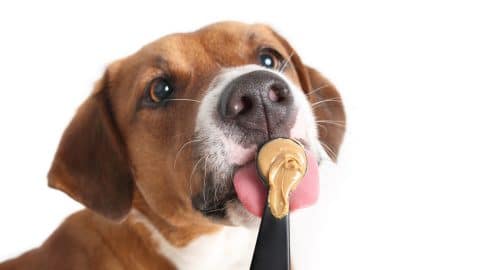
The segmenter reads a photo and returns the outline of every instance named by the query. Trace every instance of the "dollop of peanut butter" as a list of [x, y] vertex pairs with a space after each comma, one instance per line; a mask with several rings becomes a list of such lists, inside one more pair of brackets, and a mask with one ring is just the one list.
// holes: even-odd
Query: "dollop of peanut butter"
[[289, 195], [299, 184], [305, 174], [307, 167], [307, 158], [303, 147], [300, 142], [295, 141], [291, 139], [279, 138], [268, 142], [259, 150], [257, 157], [257, 167], [260, 175], [266, 183], [269, 189], [268, 200], [268, 204], [274, 217], [280, 219], [286, 216], [289, 211]]

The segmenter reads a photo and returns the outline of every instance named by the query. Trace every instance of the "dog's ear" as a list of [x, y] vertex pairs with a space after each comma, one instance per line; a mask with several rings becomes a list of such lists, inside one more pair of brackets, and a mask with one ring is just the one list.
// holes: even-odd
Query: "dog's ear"
[[73, 119], [63, 134], [48, 175], [48, 186], [61, 190], [87, 207], [108, 218], [115, 220], [120, 220], [127, 214], [131, 207], [133, 194], [133, 181], [128, 159], [125, 150], [125, 146], [115, 123], [109, 97], [109, 71], [107, 70], [101, 80], [97, 83], [93, 92], [80, 107]]
[[319, 138], [325, 150], [332, 160], [336, 161], [341, 143], [342, 143], [345, 131], [346, 123], [346, 118], [344, 109], [340, 94], [336, 89], [334, 85], [320, 73], [311, 67], [305, 66], [306, 71], [310, 82], [310, 88], [306, 91], [316, 117], [317, 125], [319, 132]]
[[336, 89], [334, 85], [320, 73], [313, 68], [304, 65], [299, 56], [288, 42], [276, 32], [272, 31], [277, 38], [290, 53], [290, 57], [289, 61], [293, 64], [296, 73], [299, 79], [301, 87], [307, 96], [312, 106], [313, 111], [315, 115], [319, 132], [319, 139], [323, 147], [332, 160], [336, 161], [340, 146], [343, 140], [345, 129], [346, 118], [344, 109], [340, 94]]

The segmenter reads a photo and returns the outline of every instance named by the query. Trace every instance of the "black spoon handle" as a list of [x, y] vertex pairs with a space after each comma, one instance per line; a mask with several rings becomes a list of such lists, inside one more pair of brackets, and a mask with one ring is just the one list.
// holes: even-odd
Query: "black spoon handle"
[[287, 215], [281, 219], [278, 219], [273, 216], [267, 202], [266, 204], [257, 239], [250, 270], [290, 270], [290, 256], [289, 233], [289, 215]]

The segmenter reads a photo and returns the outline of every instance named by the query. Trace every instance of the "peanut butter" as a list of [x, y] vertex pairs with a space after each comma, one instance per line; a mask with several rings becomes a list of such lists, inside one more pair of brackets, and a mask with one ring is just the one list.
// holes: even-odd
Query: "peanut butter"
[[257, 156], [257, 167], [260, 175], [266, 183], [269, 189], [268, 200], [268, 204], [274, 217], [280, 219], [287, 215], [289, 211], [289, 195], [297, 186], [305, 174], [307, 166], [307, 158], [303, 147], [300, 143], [289, 139], [279, 138], [268, 142], [261, 148]]

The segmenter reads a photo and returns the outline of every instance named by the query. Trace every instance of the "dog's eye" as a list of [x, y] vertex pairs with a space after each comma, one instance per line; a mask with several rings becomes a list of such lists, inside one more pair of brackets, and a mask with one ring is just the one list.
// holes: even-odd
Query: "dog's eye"
[[266, 47], [264, 47], [259, 51], [258, 56], [258, 60], [260, 65], [267, 68], [272, 69], [278, 69], [281, 67], [279, 67], [282, 63], [284, 58], [282, 56], [279, 52], [274, 49]]
[[152, 102], [158, 103], [164, 100], [169, 97], [172, 93], [173, 92], [173, 88], [169, 81], [167, 79], [163, 78], [157, 78], [150, 83], [148, 91], [148, 94]]
[[259, 56], [260, 65], [270, 69], [275, 69], [277, 64], [277, 61], [275, 57], [270, 53], [266, 52], [262, 52]]

